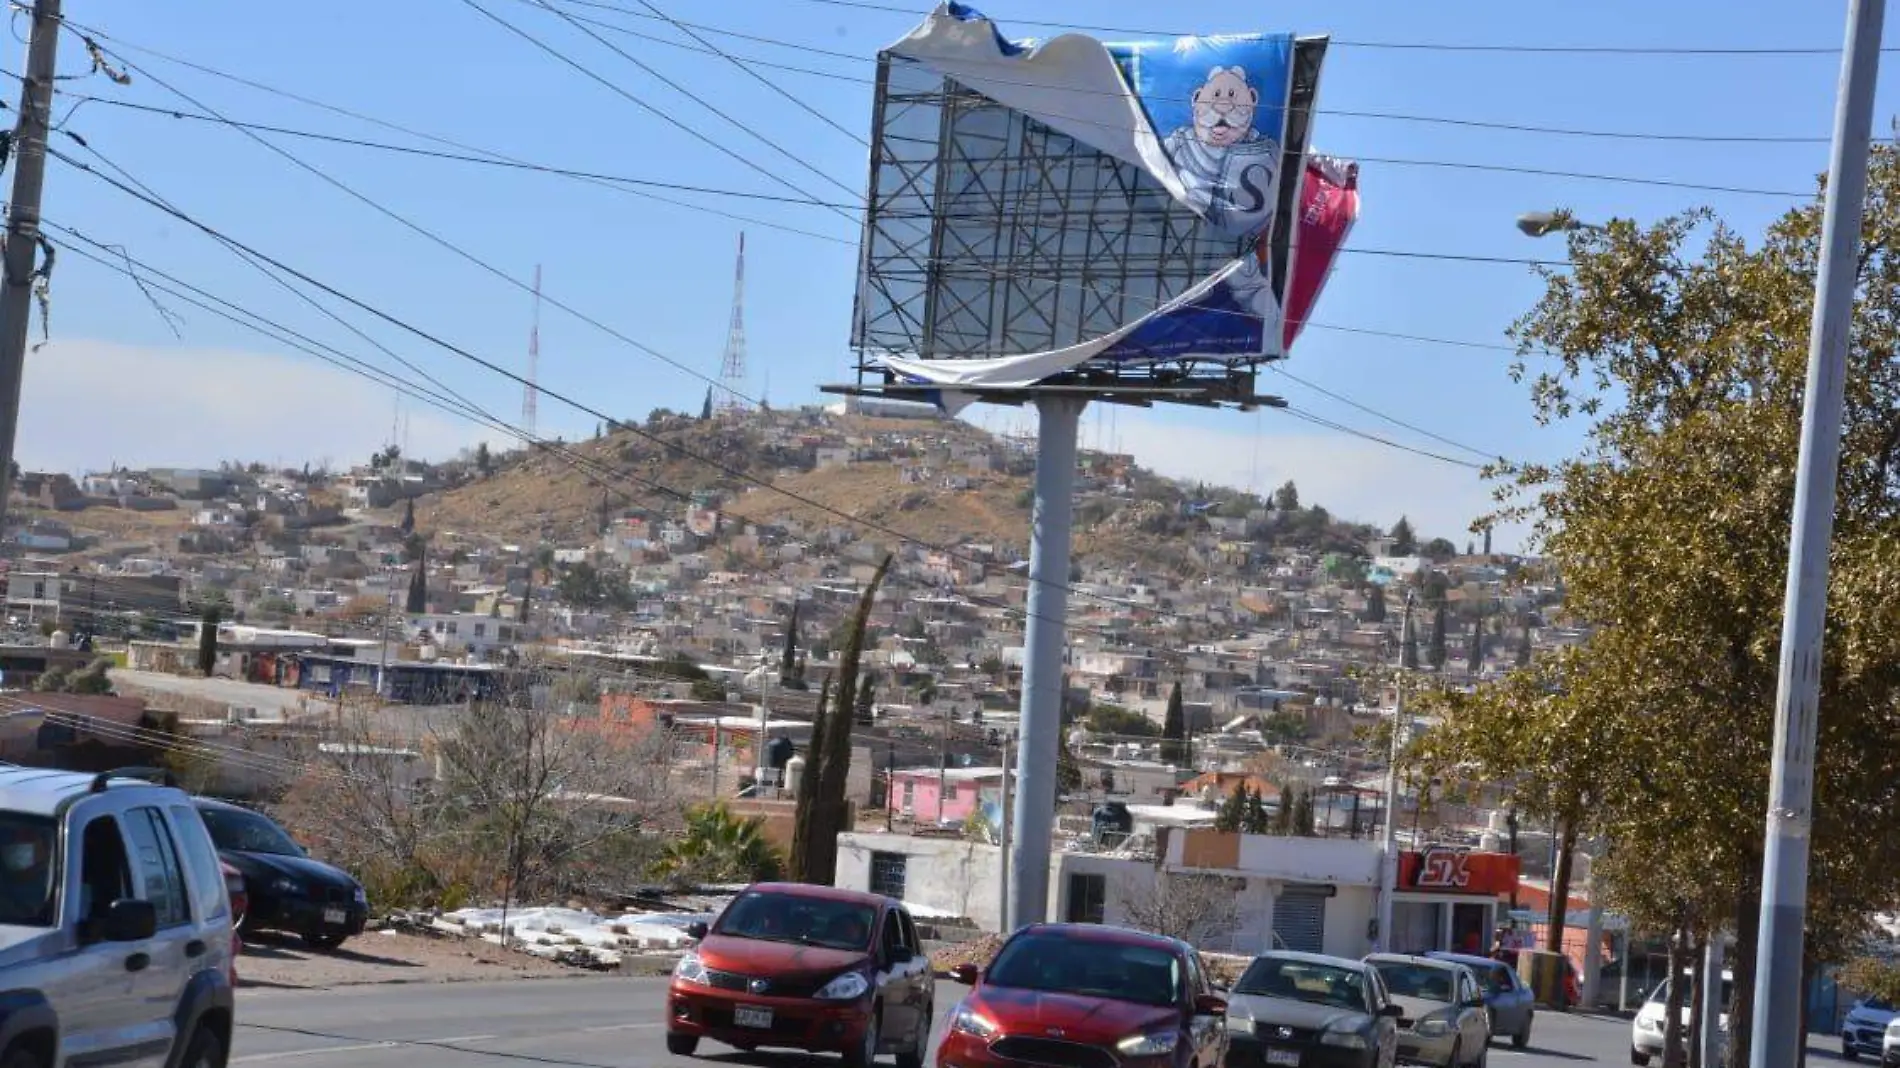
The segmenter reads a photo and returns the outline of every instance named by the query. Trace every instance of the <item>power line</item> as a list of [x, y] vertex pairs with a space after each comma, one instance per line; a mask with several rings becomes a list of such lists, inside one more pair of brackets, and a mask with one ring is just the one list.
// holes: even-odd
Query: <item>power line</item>
[[1401, 428], [1483, 458], [1488, 462], [1498, 458], [1496, 454], [1474, 448], [1367, 406], [1292, 373], [1275, 363], [1267, 366], [1273, 371], [1309, 389]]
[[1478, 471], [1483, 471], [1486, 465], [1463, 460], [1443, 454], [1407, 445], [1376, 435], [1288, 406], [1274, 408], [1273, 410], [1303, 421], [1368, 441], [1451, 465]]

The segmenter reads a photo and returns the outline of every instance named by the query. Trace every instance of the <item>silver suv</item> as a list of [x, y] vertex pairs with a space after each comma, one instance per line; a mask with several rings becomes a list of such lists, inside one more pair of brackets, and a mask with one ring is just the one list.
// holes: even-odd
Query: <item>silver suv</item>
[[80, 773], [0, 766], [0, 1068], [65, 1068], [92, 1064], [144, 1068], [225, 1068], [233, 1022], [232, 920], [227, 887], [215, 850], [190, 797], [157, 772]]

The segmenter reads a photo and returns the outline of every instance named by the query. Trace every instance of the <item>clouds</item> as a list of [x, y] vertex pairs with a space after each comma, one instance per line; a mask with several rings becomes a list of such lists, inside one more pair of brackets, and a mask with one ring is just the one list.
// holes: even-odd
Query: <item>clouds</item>
[[[1304, 504], [1318, 504], [1340, 518], [1389, 526], [1403, 514], [1424, 537], [1447, 537], [1462, 549], [1470, 521], [1492, 509], [1491, 488], [1475, 471], [1343, 434], [1316, 430], [1272, 411], [1258, 414], [1207, 414], [1187, 423], [1178, 416], [1160, 418], [1120, 412], [1114, 436], [1121, 451], [1131, 453], [1140, 464], [1167, 476], [1268, 493], [1286, 481], [1295, 481]], [[1500, 528], [1493, 543], [1500, 552], [1520, 548], [1522, 528]], [[1084, 443], [1093, 446], [1092, 426], [1085, 426]]]
[[[136, 346], [78, 339], [53, 341], [28, 357], [16, 454], [23, 468], [77, 471], [116, 462], [136, 466], [197, 466], [238, 459], [295, 464], [328, 460], [339, 467], [365, 458], [389, 439], [393, 413], [392, 391], [328, 365], [279, 355], [181, 346]], [[423, 457], [446, 457], [480, 439], [500, 436], [404, 397], [403, 411], [408, 423], [406, 452]]]

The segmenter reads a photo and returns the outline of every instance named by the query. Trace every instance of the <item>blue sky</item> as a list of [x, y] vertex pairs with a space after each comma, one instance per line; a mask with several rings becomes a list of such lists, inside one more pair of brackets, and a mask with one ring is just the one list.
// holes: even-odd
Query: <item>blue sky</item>
[[[1838, 48], [1845, 5], [1762, 1], [1539, 5], [1534, 19], [1522, 3], [1237, 5], [997, 0], [980, 6], [1017, 36], [1050, 35], [1024, 19], [1201, 32], [1276, 30], [1332, 34], [1313, 146], [1338, 155], [1578, 171], [1806, 193], [1826, 160], [1826, 144], [1740, 145], [1566, 137], [1346, 116], [1353, 110], [1603, 130], [1826, 137], [1838, 69], [1837, 57], [1654, 57], [1379, 49], [1349, 42]], [[765, 193], [783, 189], [509, 34], [458, 0], [409, 0], [385, 5], [248, 5], [207, 0], [95, 0], [70, 14], [106, 32], [152, 74], [233, 118], [390, 141], [401, 136], [246, 88], [131, 48], [152, 49], [431, 133], [562, 167]], [[735, 240], [747, 229], [750, 386], [779, 405], [818, 400], [815, 384], [845, 378], [856, 231], [824, 209], [681, 194], [680, 198], [843, 239], [825, 242], [556, 178], [279, 138], [279, 143], [328, 174], [524, 280], [542, 263], [547, 292], [702, 375], [716, 375], [726, 334]], [[123, 275], [65, 256], [55, 277], [51, 343], [30, 360], [19, 455], [28, 466], [206, 462], [224, 458], [352, 462], [390, 437], [391, 395], [192, 308], [179, 307], [179, 338]], [[524, 366], [530, 303], [524, 294], [230, 130], [85, 103], [66, 127], [186, 211], [279, 258], [501, 364]], [[1290, 477], [1334, 511], [1387, 523], [1407, 512], [1430, 533], [1456, 534], [1485, 505], [1486, 489], [1470, 471], [1270, 414], [1188, 412], [1085, 416], [1084, 445], [1120, 445], [1168, 473], [1268, 488]], [[1523, 238], [1511, 222], [1523, 210], [1565, 206], [1584, 218], [1649, 218], [1703, 203], [1751, 234], [1793, 203], [1781, 198], [1366, 161], [1362, 167], [1363, 212], [1353, 247], [1486, 256], [1561, 256], [1561, 243]], [[1575, 447], [1573, 431], [1537, 429], [1503, 351], [1429, 345], [1313, 328], [1301, 338], [1287, 369], [1328, 390], [1486, 452], [1547, 459]], [[1540, 288], [1525, 266], [1346, 254], [1315, 315], [1333, 325], [1494, 343]], [[869, 132], [871, 56], [914, 24], [915, 17], [800, 0], [737, 0], [717, 5], [654, 0], [669, 15], [861, 58], [854, 60], [722, 37], [713, 40], [736, 54], [830, 72], [843, 78], [761, 70], [850, 131]], [[378, 363], [390, 362], [192, 230], [55, 161], [48, 177], [45, 217]], [[601, 31], [621, 47], [854, 190], [865, 182], [865, 148], [714, 57]], [[540, 380], [618, 417], [699, 405], [706, 382], [545, 307]], [[838, 192], [526, 0], [479, 0], [601, 75], [731, 149], [830, 197]], [[521, 387], [367, 319], [361, 329], [511, 421], [519, 421]], [[1371, 433], [1442, 452], [1451, 449], [1270, 374], [1263, 380], [1302, 408]], [[411, 452], [439, 455], [493, 434], [404, 401]], [[61, 81], [60, 91], [190, 109], [150, 77], [124, 87], [98, 77]], [[596, 419], [542, 397], [541, 433], [588, 434]], [[655, 20], [574, 5], [566, 10], [683, 41]], [[995, 430], [1028, 422], [1008, 410], [970, 416]], [[65, 39], [62, 69], [83, 73], [84, 51]], [[1878, 133], [1895, 113], [1895, 93], [1882, 86]]]

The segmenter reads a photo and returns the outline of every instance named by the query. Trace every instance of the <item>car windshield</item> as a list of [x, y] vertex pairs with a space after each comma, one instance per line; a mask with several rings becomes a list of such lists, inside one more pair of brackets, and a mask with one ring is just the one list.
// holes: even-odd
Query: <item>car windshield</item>
[[755, 891], [741, 895], [722, 913], [713, 933], [730, 937], [811, 945], [835, 949], [862, 950], [868, 947], [876, 916], [876, 910], [869, 904], [799, 895]]
[[1049, 934], [1031, 934], [1013, 939], [1005, 946], [983, 976], [985, 986], [1055, 992], [1159, 1006], [1176, 1005], [1182, 985], [1182, 964], [1173, 952], [1154, 946], [1097, 938], [1080, 938]]
[[1396, 997], [1408, 997], [1450, 1004], [1454, 1001], [1455, 973], [1448, 968], [1403, 961], [1378, 961], [1374, 963], [1390, 993]]
[[[1667, 980], [1663, 980], [1654, 987], [1647, 1000], [1654, 1003], [1665, 1003], [1669, 996], [1669, 984]], [[1722, 983], [1720, 1004], [1725, 1008], [1732, 1002], [1733, 983], [1732, 978], [1725, 978]], [[1684, 1004], [1686, 1009], [1693, 989], [1691, 977], [1685, 977]], [[1867, 1007], [1875, 1007], [1871, 1002]]]
[[1861, 1003], [1861, 1008], [1881, 1012], [1891, 1012], [1895, 1009], [1890, 1002], [1879, 998], [1869, 998]]
[[201, 807], [199, 812], [218, 850], [302, 857], [304, 852], [281, 827], [263, 815], [245, 810]]
[[1233, 994], [1262, 996], [1329, 1006], [1367, 1012], [1366, 976], [1355, 968], [1294, 959], [1262, 956], [1252, 962], [1231, 990]]
[[39, 927], [54, 926], [54, 847], [56, 839], [56, 823], [49, 818], [13, 812], [0, 812], [0, 924]]

